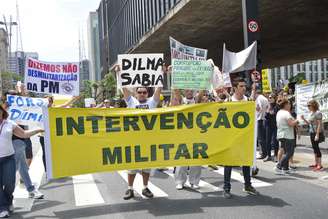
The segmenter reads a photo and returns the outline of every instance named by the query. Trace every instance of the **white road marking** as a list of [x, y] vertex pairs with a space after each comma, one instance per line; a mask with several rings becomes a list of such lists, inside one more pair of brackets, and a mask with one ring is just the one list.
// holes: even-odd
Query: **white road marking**
[[105, 203], [105, 202], [96, 184], [92, 175], [91, 174], [87, 174], [85, 175], [74, 176], [72, 177], [73, 181], [74, 189], [75, 200], [76, 206], [81, 206], [94, 205], [101, 204]]
[[[147, 198], [142, 195], [143, 185], [143, 180], [141, 174], [137, 173], [135, 178], [133, 188], [142, 198]], [[149, 181], [148, 183], [148, 187], [150, 191], [154, 194], [154, 197], [168, 197], [168, 194], [163, 191], [158, 187]], [[118, 173], [127, 183], [128, 181], [128, 176], [127, 171], [118, 171]]]

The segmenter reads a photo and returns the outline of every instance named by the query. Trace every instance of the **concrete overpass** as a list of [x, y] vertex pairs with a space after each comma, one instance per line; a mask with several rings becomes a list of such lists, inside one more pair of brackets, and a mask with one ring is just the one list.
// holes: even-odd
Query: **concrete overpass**
[[[213, 58], [221, 66], [222, 54], [222, 46], [225, 41], [229, 50], [236, 51], [243, 49], [242, 0], [181, 0], [164, 18], [147, 33], [140, 40], [130, 51], [139, 53], [144, 52], [164, 52], [167, 57], [169, 57], [169, 35], [186, 44], [209, 49], [209, 58]], [[291, 1], [281, 0], [259, 0], [259, 16], [261, 32], [262, 58], [264, 67], [271, 67], [297, 63], [313, 59], [328, 57], [328, 0], [295, 0]]]

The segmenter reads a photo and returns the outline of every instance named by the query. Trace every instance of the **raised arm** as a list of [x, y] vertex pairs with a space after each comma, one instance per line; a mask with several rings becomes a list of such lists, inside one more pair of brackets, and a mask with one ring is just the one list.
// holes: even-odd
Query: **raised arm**
[[69, 106], [75, 102], [82, 97], [80, 96], [74, 96], [74, 97], [63, 104], [56, 106], [53, 107], [58, 108], [64, 108]]
[[35, 135], [44, 131], [43, 129], [28, 130], [24, 130], [20, 127], [18, 126], [13, 130], [13, 134], [18, 137], [23, 138], [29, 138], [34, 135]]

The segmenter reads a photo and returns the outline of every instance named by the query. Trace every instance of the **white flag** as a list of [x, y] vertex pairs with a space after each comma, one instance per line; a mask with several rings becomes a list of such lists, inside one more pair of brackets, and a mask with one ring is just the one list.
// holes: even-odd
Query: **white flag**
[[249, 70], [255, 69], [256, 68], [257, 56], [257, 42], [255, 41], [254, 43], [244, 50], [237, 53], [232, 52], [226, 49], [226, 47], [224, 43], [223, 49], [223, 53], [222, 70], [223, 76], [225, 79], [225, 85], [231, 84], [229, 75], [231, 73], [239, 72]]

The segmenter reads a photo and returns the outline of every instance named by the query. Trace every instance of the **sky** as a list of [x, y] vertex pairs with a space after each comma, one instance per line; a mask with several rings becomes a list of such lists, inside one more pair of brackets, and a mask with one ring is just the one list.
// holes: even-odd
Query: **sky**
[[[95, 11], [99, 6], [100, 0], [17, 0], [19, 7], [19, 15], [21, 23], [21, 27], [23, 46], [24, 51], [29, 52], [39, 52], [39, 59], [45, 61], [63, 61], [74, 62], [79, 61], [79, 30], [83, 32], [86, 57], [88, 57], [87, 38], [87, 19], [90, 11]], [[16, 21], [16, 0], [0, 0], [0, 21], [3, 21], [3, 15], [6, 15], [7, 23], [11, 14]], [[16, 29], [14, 26], [13, 30], [12, 51], [16, 51]]]

